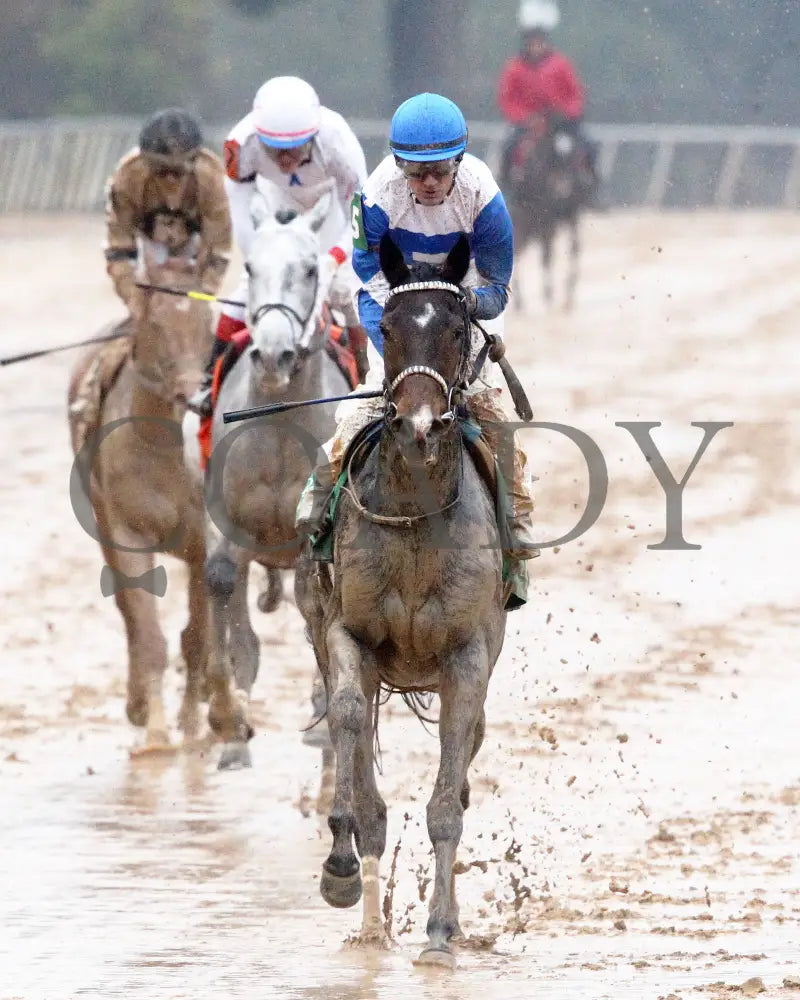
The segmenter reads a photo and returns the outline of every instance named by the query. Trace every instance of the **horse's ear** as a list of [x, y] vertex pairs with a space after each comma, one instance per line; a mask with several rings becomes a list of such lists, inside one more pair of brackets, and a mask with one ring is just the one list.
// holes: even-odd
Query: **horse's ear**
[[324, 223], [332, 205], [333, 197], [330, 189], [323, 193], [310, 210], [305, 213], [305, 218], [313, 232], [318, 232]]
[[379, 246], [379, 260], [381, 269], [391, 288], [410, 280], [411, 274], [404, 261], [402, 253], [389, 234], [385, 233], [382, 237]]
[[259, 229], [265, 221], [273, 217], [273, 212], [272, 208], [264, 194], [261, 190], [256, 190], [251, 197], [249, 208], [252, 221], [255, 229]]
[[460, 286], [469, 268], [471, 251], [468, 237], [462, 233], [448, 255], [442, 267], [441, 279], [449, 283]]

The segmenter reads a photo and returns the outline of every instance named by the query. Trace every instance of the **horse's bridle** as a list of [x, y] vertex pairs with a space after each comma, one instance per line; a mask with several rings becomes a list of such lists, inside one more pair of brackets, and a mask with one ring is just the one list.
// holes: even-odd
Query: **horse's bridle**
[[[450, 385], [442, 374], [435, 369], [426, 365], [412, 365], [405, 368], [389, 383], [384, 382], [384, 397], [387, 419], [392, 409], [397, 410], [391, 396], [404, 379], [412, 375], [424, 375], [434, 380], [441, 388], [447, 400], [448, 411], [439, 418], [446, 423], [453, 423], [456, 417], [454, 409], [454, 395], [467, 387], [477, 376], [485, 359], [483, 350], [476, 361], [476, 368], [471, 380], [465, 376], [471, 348], [471, 321], [466, 308], [464, 293], [460, 287], [444, 281], [429, 280], [409, 283], [397, 286], [388, 292], [386, 303], [399, 293], [433, 290], [448, 291], [456, 296], [463, 308], [464, 320], [464, 341], [455, 380]], [[443, 514], [460, 503], [464, 475], [462, 451], [460, 457], [458, 484], [454, 498], [437, 510], [417, 515], [383, 515], [372, 512], [362, 503], [355, 490], [353, 465], [360, 448], [355, 448], [348, 463], [346, 483], [342, 485], [342, 491], [349, 495], [359, 515], [374, 523], [387, 526], [410, 528], [416, 523]]]
[[[412, 365], [402, 370], [391, 382], [384, 385], [384, 396], [387, 406], [394, 406], [392, 395], [405, 378], [411, 375], [424, 375], [436, 381], [446, 397], [448, 409], [440, 419], [446, 422], [451, 422], [455, 419], [454, 406], [454, 394], [464, 389], [474, 378], [468, 381], [466, 377], [466, 369], [471, 347], [470, 317], [467, 313], [463, 289], [456, 285], [443, 281], [431, 280], [414, 282], [396, 286], [389, 291], [386, 300], [387, 305], [394, 296], [406, 292], [414, 292], [431, 290], [446, 291], [455, 295], [462, 306], [464, 318], [464, 335], [461, 354], [456, 377], [450, 385], [442, 374], [435, 369], [425, 365]], [[483, 362], [479, 358], [480, 364], [476, 366], [476, 376]]]
[[[270, 302], [262, 303], [251, 316], [251, 329], [254, 329], [264, 316], [273, 311], [280, 313], [290, 320], [297, 323], [301, 334], [304, 333], [317, 308], [317, 300], [319, 289], [319, 272], [315, 272], [314, 291], [310, 308], [304, 319], [297, 311], [285, 303], [279, 302]], [[310, 347], [302, 346], [297, 349], [297, 359], [294, 366], [294, 371], [313, 353]]]

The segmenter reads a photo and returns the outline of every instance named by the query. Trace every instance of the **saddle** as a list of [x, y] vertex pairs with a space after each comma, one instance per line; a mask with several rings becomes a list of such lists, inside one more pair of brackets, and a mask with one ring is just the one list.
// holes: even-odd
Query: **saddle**
[[[325, 344], [326, 351], [347, 380], [351, 390], [355, 389], [359, 383], [359, 379], [355, 354], [347, 343], [346, 330], [334, 324], [329, 307], [325, 303], [320, 320], [320, 332], [327, 330], [328, 335]], [[228, 346], [214, 366], [211, 391], [212, 407], [216, 408], [217, 401], [223, 382], [234, 366], [242, 353], [251, 342], [250, 330], [242, 330], [234, 334]], [[201, 420], [198, 436], [201, 458], [201, 467], [205, 470], [211, 453], [211, 432], [213, 417], [206, 417]]]
[[[356, 473], [361, 469], [380, 439], [383, 427], [383, 418], [377, 418], [361, 429], [348, 446], [342, 459], [342, 470], [328, 497], [325, 515], [321, 518], [320, 529], [310, 537], [311, 556], [315, 561], [333, 563], [333, 527], [336, 512], [343, 488], [347, 483], [350, 472]], [[500, 544], [504, 550], [511, 546], [508, 530], [510, 507], [508, 490], [494, 454], [484, 438], [480, 427], [463, 412], [458, 418], [459, 428], [465, 445], [481, 478], [487, 487], [494, 502]], [[509, 612], [527, 603], [527, 563], [510, 561], [504, 555], [502, 575], [504, 587], [504, 608]]]

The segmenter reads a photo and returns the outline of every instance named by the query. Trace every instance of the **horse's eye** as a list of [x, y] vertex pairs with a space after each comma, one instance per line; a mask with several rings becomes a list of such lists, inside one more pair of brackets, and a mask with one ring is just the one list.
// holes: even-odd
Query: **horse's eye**
[[253, 271], [251, 265], [247, 262], [245, 262], [244, 267], [246, 272], [249, 277], [253, 277]]
[[306, 279], [311, 279], [315, 277], [317, 273], [317, 266], [316, 262], [307, 265], [306, 270]]

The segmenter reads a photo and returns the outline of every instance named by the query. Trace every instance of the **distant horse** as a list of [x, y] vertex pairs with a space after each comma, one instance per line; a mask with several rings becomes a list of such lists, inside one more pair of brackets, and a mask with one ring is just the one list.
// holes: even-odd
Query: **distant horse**
[[[572, 133], [565, 131], [546, 116], [540, 116], [521, 137], [513, 154], [510, 181], [509, 204], [514, 226], [516, 253], [518, 257], [533, 241], [541, 245], [544, 299], [551, 306], [554, 298], [552, 267], [554, 240], [560, 228], [564, 227], [568, 230], [570, 242], [565, 301], [565, 310], [573, 307], [577, 282], [580, 248], [579, 219], [594, 197], [594, 183], [585, 163], [586, 153]], [[523, 307], [518, 288], [517, 305]]]
[[212, 451], [206, 478], [206, 499], [209, 516], [206, 578], [210, 603], [209, 720], [212, 727], [226, 741], [219, 768], [250, 766], [247, 742], [252, 733], [246, 712], [249, 696], [259, 668], [259, 643], [250, 621], [247, 599], [249, 562], [255, 560], [268, 569], [271, 586], [280, 588], [280, 571], [294, 566], [300, 548], [295, 529], [295, 511], [303, 488], [318, 457], [318, 448], [333, 434], [335, 404], [311, 406], [241, 424], [224, 424], [223, 413], [265, 404], [347, 394], [351, 386], [325, 348], [329, 334], [325, 306], [334, 258], [321, 253], [318, 234], [332, 203], [328, 192], [305, 214], [274, 212], [261, 194], [255, 194], [252, 208], [256, 229], [246, 263], [249, 278], [247, 304], [251, 341], [220, 385], [212, 427]]
[[[128, 647], [127, 717], [136, 726], [146, 726], [146, 744], [136, 752], [159, 751], [170, 746], [162, 695], [163, 674], [167, 664], [167, 644], [158, 619], [155, 583], [136, 586], [136, 580], [152, 578], [155, 552], [165, 552], [184, 560], [189, 570], [189, 620], [180, 637], [187, 674], [179, 721], [186, 737], [193, 738], [197, 733], [206, 659], [206, 605], [204, 581], [205, 548], [203, 494], [185, 467], [181, 429], [186, 400], [199, 387], [212, 338], [210, 309], [207, 304], [156, 292], [150, 293], [145, 318], [131, 324], [131, 339], [105, 344], [80, 360], [73, 371], [68, 394], [72, 446], [77, 456], [73, 474], [91, 501], [102, 550], [109, 571], [104, 570], [125, 624]], [[157, 282], [184, 289], [193, 288], [197, 278], [167, 270]], [[120, 424], [108, 432], [106, 426], [117, 420]]]
[[378, 442], [361, 463], [348, 459], [352, 475], [339, 497], [334, 520], [334, 569], [313, 561], [305, 550], [296, 570], [295, 598], [305, 619], [328, 694], [328, 721], [336, 759], [335, 795], [329, 819], [334, 845], [323, 867], [320, 888], [324, 899], [335, 908], [355, 905], [364, 892], [363, 931], [365, 938], [383, 938], [377, 869], [386, 844], [386, 807], [375, 782], [373, 748], [382, 689], [412, 695], [437, 691], [440, 701], [440, 766], [427, 813], [428, 832], [434, 847], [436, 871], [422, 962], [452, 965], [450, 938], [460, 933], [452, 870], [469, 797], [468, 768], [483, 741], [488, 681], [503, 644], [506, 617], [493, 497], [466, 448], [454, 412], [459, 385], [468, 373], [471, 332], [459, 287], [469, 265], [469, 242], [462, 236], [439, 269], [422, 263], [409, 270], [388, 234], [380, 244], [380, 264], [392, 289], [383, 316], [386, 392]]

